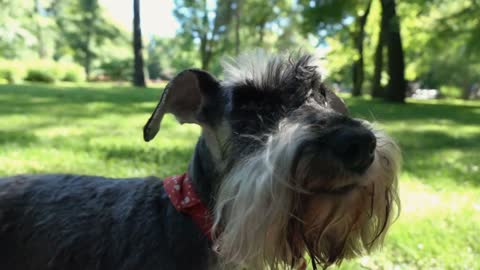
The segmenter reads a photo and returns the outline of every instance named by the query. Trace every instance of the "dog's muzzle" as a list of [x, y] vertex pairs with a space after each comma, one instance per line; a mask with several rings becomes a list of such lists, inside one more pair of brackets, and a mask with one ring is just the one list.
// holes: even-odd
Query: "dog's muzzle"
[[375, 156], [374, 152], [376, 147], [376, 139], [373, 133], [369, 130], [363, 127], [345, 127], [331, 135], [327, 138], [327, 142], [335, 158], [341, 161], [343, 165], [346, 169], [355, 173], [363, 173], [372, 163]]
[[[293, 178], [313, 179], [317, 179], [324, 182], [347, 177], [363, 175], [370, 167], [375, 159], [375, 154], [377, 146], [377, 140], [375, 134], [367, 127], [356, 121], [349, 121], [348, 123], [329, 127], [310, 126], [308, 131], [309, 135], [298, 146], [292, 162], [291, 173]], [[334, 183], [330, 183], [322, 187], [327, 189], [339, 186]]]

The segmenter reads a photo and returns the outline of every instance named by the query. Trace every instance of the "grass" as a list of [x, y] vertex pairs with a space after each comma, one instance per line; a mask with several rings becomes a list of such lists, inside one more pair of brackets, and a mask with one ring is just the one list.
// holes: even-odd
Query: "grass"
[[[399, 141], [404, 154], [404, 168], [401, 178], [402, 215], [392, 228], [382, 251], [341, 265], [340, 269], [480, 269], [480, 102], [442, 101], [409, 101], [408, 105], [387, 104], [372, 100], [346, 98], [354, 116], [375, 120]], [[89, 174], [117, 177], [156, 175], [165, 176], [185, 171], [199, 131], [198, 127], [190, 125], [180, 126], [171, 116], [167, 116], [157, 139], [149, 144], [143, 142], [141, 128], [148, 118], [160, 94], [160, 89], [139, 89], [105, 84], [99, 85], [85, 85], [76, 86], [69, 85], [55, 86], [31, 85], [14, 86], [0, 85], [0, 175], [55, 172]]]

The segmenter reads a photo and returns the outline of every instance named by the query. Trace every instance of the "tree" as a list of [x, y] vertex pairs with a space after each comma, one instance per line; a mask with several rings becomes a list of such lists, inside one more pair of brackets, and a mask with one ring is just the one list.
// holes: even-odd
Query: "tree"
[[[232, 10], [232, 0], [218, 1], [214, 2], [213, 1], [201, 0], [196, 1], [190, 0], [175, 0], [176, 9], [174, 13], [181, 26], [182, 31], [181, 35], [187, 35], [199, 41], [199, 53], [201, 61], [201, 65], [202, 69], [209, 69], [211, 61], [220, 51], [222, 42], [223, 42], [231, 26]], [[214, 6], [210, 6], [213, 2]]]
[[386, 100], [390, 101], [403, 103], [406, 96], [406, 88], [404, 56], [400, 31], [400, 22], [396, 12], [396, 5], [395, 0], [381, 0], [382, 10], [382, 20], [385, 20], [386, 24], [385, 36], [388, 55], [388, 67], [389, 81], [387, 87], [387, 91], [385, 95]]
[[[147, 46], [147, 66], [149, 77], [152, 79], [162, 79], [166, 80], [170, 79], [181, 70], [197, 66], [199, 66], [200, 63], [194, 42], [190, 39], [183, 36], [179, 36], [170, 38], [162, 38], [153, 36], [150, 40]], [[165, 57], [166, 55], [173, 57]]]
[[[115, 41], [122, 42], [123, 36], [121, 31], [117, 26], [107, 19], [97, 0], [54, 0], [52, 4], [51, 11], [54, 15], [57, 27], [60, 33], [60, 40], [57, 41], [57, 51], [64, 47], [66, 51], [72, 50], [74, 59], [83, 66], [88, 79], [90, 79], [94, 60], [98, 58], [97, 50], [108, 41]], [[57, 59], [62, 55], [56, 55]]]
[[365, 30], [365, 26], [367, 22], [368, 15], [369, 15], [372, 3], [372, 0], [369, 0], [366, 8], [364, 12], [356, 18], [356, 24], [357, 28], [353, 35], [354, 45], [358, 53], [358, 55], [353, 64], [353, 85], [352, 96], [359, 96], [362, 94], [362, 90], [364, 79], [364, 48]]
[[372, 4], [372, 0], [355, 1], [351, 0], [341, 1], [324, 1], [320, 0], [312, 1], [305, 1], [300, 1], [303, 7], [303, 14], [305, 18], [303, 26], [303, 30], [308, 33], [317, 33], [320, 39], [324, 39], [328, 35], [332, 36], [346, 30], [349, 34], [350, 43], [355, 50], [356, 54], [352, 66], [352, 83], [353, 87], [352, 94], [358, 96], [362, 94], [362, 90], [364, 79], [364, 50], [365, 28]]
[[384, 93], [384, 89], [381, 82], [382, 77], [382, 73], [384, 65], [384, 54], [386, 34], [386, 30], [387, 26], [386, 25], [385, 16], [381, 16], [379, 29], [378, 34], [378, 39], [374, 55], [374, 70], [372, 86], [372, 91], [371, 93], [372, 97], [383, 97]]
[[143, 48], [142, 43], [142, 39], [140, 23], [140, 6], [139, 0], [133, 0], [134, 19], [133, 20], [133, 40], [134, 62], [134, 68], [133, 83], [135, 86], [144, 87], [146, 86], [145, 80], [144, 69], [144, 63], [142, 51]]
[[36, 25], [31, 15], [34, 9], [33, 2], [30, 0], [22, 0], [14, 1], [0, 0], [0, 57], [10, 59], [18, 59], [36, 57], [38, 53], [31, 49], [36, 42], [35, 32], [31, 28], [32, 25]]
[[471, 90], [478, 86], [480, 82], [478, 74], [480, 74], [480, 65], [478, 59], [480, 59], [480, 48], [478, 45], [480, 42], [480, 20], [477, 18], [480, 13], [480, 1], [476, 0], [461, 0], [444, 3], [439, 0], [433, 0], [442, 4], [442, 17], [436, 20], [434, 31], [430, 37], [428, 45], [431, 52], [428, 65], [435, 69], [435, 74], [431, 73], [430, 79], [434, 79], [438, 82], [442, 82], [446, 84], [458, 86], [463, 91], [458, 95], [465, 99], [472, 98]]
[[38, 47], [37, 45], [37, 50], [39, 58], [46, 58], [47, 56], [44, 39], [43, 35], [43, 31], [41, 23], [40, 23], [42, 15], [41, 14], [41, 8], [42, 10], [41, 4], [39, 0], [34, 0], [34, 6], [33, 15], [36, 19], [36, 31], [35, 31], [37, 39]]
[[240, 28], [241, 24], [240, 20], [241, 16], [241, 8], [242, 2], [241, 0], [237, 0], [233, 2], [232, 5], [234, 7], [235, 25], [235, 55], [239, 55], [240, 51]]
[[[258, 47], [265, 45], [265, 38], [271, 31], [271, 27], [281, 21], [285, 22], [287, 19], [291, 19], [295, 14], [286, 14], [293, 8], [289, 0], [242, 0], [242, 7], [245, 12], [242, 13], [241, 19], [242, 23], [245, 27], [245, 32], [248, 32], [248, 37], [252, 37], [251, 44], [249, 45]], [[286, 25], [282, 25], [281, 29], [285, 29]]]

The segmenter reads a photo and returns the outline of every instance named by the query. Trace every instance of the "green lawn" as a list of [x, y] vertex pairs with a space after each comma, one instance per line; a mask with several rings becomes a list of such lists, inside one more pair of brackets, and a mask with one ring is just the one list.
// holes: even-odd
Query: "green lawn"
[[[437, 102], [411, 102], [407, 105], [393, 105], [365, 99], [346, 98], [352, 112], [357, 116], [377, 121], [400, 143], [404, 157], [404, 168], [401, 180], [402, 213], [390, 232], [383, 251], [356, 261], [343, 263], [341, 269], [480, 269], [480, 102], [441, 101]], [[157, 139], [150, 143], [143, 142], [141, 129], [158, 100], [160, 89], [143, 90], [107, 85], [75, 87], [71, 86], [16, 86], [0, 85], [0, 175], [55, 172], [90, 174], [118, 177], [155, 175], [164, 176], [185, 171], [199, 131], [197, 127], [190, 125], [179, 126], [170, 115], [166, 118]]]

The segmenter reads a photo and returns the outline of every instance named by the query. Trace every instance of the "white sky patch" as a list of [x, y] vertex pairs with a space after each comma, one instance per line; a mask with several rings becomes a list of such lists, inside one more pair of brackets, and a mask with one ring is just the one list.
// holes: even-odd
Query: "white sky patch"
[[[141, 21], [142, 35], [145, 37], [156, 35], [163, 37], [173, 37], [179, 27], [179, 25], [173, 14], [174, 6], [173, 0], [140, 0], [141, 14]], [[133, 0], [100, 0], [101, 5], [105, 8], [110, 15], [116, 22], [130, 31], [132, 30], [133, 18]]]

